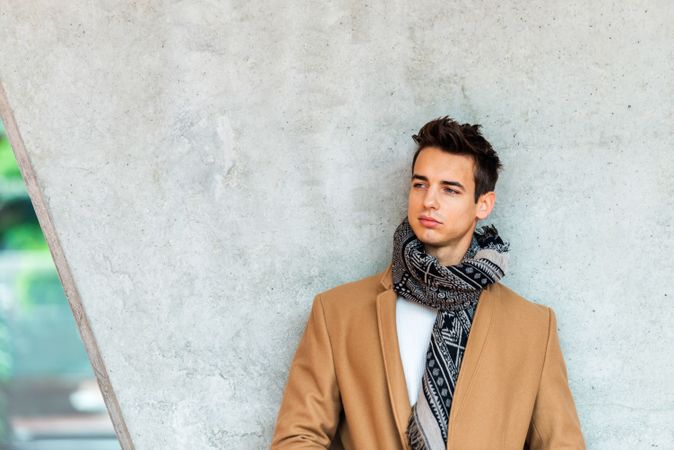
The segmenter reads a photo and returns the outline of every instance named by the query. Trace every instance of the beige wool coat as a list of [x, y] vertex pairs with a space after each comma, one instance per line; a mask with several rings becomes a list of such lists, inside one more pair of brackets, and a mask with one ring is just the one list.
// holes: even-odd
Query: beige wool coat
[[[327, 448], [351, 450], [384, 449], [388, 450], [409, 449], [406, 432], [407, 422], [411, 412], [396, 331], [396, 294], [392, 287], [390, 263], [383, 272], [324, 291], [314, 298], [309, 318], [291, 364], [271, 443], [271, 449], [310, 449]], [[482, 290], [460, 370], [450, 414], [447, 449], [463, 450], [586, 449], [573, 398], [568, 386], [567, 371], [558, 340], [555, 314], [551, 308], [528, 301], [501, 283], [497, 282]]]

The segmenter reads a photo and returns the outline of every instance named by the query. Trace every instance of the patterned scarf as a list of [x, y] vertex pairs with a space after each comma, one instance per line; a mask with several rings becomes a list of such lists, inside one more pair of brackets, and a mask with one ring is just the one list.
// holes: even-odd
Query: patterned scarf
[[405, 299], [438, 309], [426, 356], [426, 365], [417, 401], [413, 406], [407, 429], [409, 442], [412, 449], [437, 450], [446, 449], [449, 417], [456, 382], [481, 290], [504, 276], [507, 269], [509, 243], [502, 241], [493, 225], [484, 226], [474, 232], [469, 248], [459, 265], [442, 266], [436, 257], [426, 253], [424, 245], [415, 235], [406, 217], [395, 231], [392, 264], [392, 278], [394, 291]]

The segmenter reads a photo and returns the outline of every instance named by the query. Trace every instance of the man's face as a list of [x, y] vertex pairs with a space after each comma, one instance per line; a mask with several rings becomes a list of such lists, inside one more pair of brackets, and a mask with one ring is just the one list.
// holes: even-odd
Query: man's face
[[[455, 247], [462, 244], [468, 245], [470, 241], [478, 213], [478, 204], [474, 200], [475, 183], [474, 178], [474, 161], [472, 156], [448, 153], [436, 147], [426, 147], [419, 152], [415, 162], [408, 200], [408, 219], [417, 238], [425, 244], [428, 253], [433, 254], [445, 247]], [[425, 220], [424, 216], [435, 220]]]

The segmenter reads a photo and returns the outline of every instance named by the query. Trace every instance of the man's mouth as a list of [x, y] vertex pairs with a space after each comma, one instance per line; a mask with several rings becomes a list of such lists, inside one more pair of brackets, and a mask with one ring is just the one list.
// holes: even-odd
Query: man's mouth
[[423, 215], [419, 217], [419, 219], [420, 223], [424, 226], [429, 228], [433, 228], [441, 224], [439, 221], [429, 216], [425, 216]]

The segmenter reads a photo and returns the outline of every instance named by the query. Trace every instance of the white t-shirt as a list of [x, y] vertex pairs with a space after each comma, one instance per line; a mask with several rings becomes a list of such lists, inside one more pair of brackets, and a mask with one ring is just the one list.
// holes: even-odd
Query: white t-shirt
[[416, 303], [398, 296], [396, 303], [396, 323], [400, 354], [407, 386], [410, 405], [415, 405], [418, 396], [425, 367], [426, 355], [431, 336], [433, 326], [437, 316], [437, 309]]

